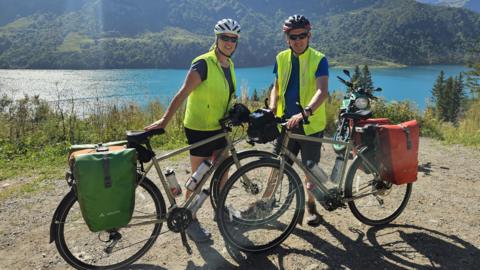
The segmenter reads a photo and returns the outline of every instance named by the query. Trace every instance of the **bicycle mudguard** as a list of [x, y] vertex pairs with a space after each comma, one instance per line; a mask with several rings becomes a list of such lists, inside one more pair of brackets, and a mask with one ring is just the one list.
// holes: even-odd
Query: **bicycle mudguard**
[[54, 234], [57, 230], [56, 231], [56, 226], [58, 226], [56, 222], [59, 218], [57, 217], [60, 215], [59, 211], [64, 208], [63, 205], [67, 202], [69, 197], [74, 196], [75, 196], [75, 192], [72, 188], [64, 197], [56, 209], [53, 215], [50, 227], [50, 238], [49, 243], [51, 243], [56, 240], [56, 235]]

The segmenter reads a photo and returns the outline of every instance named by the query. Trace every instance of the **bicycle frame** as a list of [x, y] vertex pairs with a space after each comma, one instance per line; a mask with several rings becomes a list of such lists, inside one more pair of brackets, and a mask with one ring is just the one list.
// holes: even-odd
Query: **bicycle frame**
[[[222, 132], [214, 136], [205, 139], [191, 145], [186, 146], [159, 156], [154, 155], [151, 162], [146, 166], [145, 170], [141, 173], [141, 177], [139, 183], [144, 179], [150, 170], [154, 167], [158, 175], [163, 188], [171, 205], [168, 209], [172, 209], [178, 207], [187, 208], [201, 191], [203, 186], [207, 181], [212, 173], [217, 169], [223, 159], [227, 157], [229, 152], [232, 156], [237, 167], [240, 167], [240, 163], [234, 146], [235, 142], [230, 138], [228, 128], [224, 128]], [[221, 138], [225, 138], [227, 145], [220, 153], [202, 179], [198, 184], [195, 189], [183, 204], [177, 205], [175, 198], [168, 185], [166, 178], [163, 173], [159, 163], [163, 161], [197, 147], [198, 147], [206, 144]], [[126, 226], [126, 227], [143, 225], [151, 223], [161, 223], [166, 221], [166, 218], [162, 218]], [[151, 218], [155, 216], [147, 215], [149, 216], [135, 217], [131, 218], [142, 219]], [[149, 142], [146, 144], [148, 150], [153, 150]]]
[[[296, 134], [282, 126], [284, 137], [279, 155], [280, 161], [280, 171], [283, 171], [286, 161], [286, 156], [304, 172], [308, 179], [320, 188], [323, 193], [328, 194], [329, 190], [302, 162], [299, 158], [290, 151], [287, 148], [288, 143], [291, 139], [299, 141], [307, 141], [319, 143], [346, 145], [346, 148], [343, 157], [345, 161], [341, 167], [340, 181], [337, 182], [337, 189], [343, 191], [348, 164], [348, 159], [350, 151], [355, 147], [352, 140], [348, 140], [347, 142], [335, 140], [331, 138], [323, 138], [311, 137], [306, 135]], [[364, 146], [355, 154], [362, 159], [368, 170], [372, 171], [378, 177], [378, 172], [374, 165], [365, 157], [364, 152], [367, 151], [368, 147]], [[371, 194], [364, 194], [361, 196], [350, 198], [342, 198], [342, 203], [361, 198]], [[282, 181], [283, 174], [279, 174], [278, 182]], [[271, 183], [271, 179], [267, 182]], [[343, 192], [341, 196], [345, 196]]]

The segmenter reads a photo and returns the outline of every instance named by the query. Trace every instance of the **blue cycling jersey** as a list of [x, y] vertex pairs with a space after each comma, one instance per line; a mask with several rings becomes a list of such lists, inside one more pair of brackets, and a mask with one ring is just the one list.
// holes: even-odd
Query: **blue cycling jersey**
[[[299, 80], [299, 58], [292, 53], [292, 57], [291, 61], [292, 65], [291, 72], [285, 95], [286, 106], [285, 107], [284, 115], [288, 118], [300, 112], [300, 110], [295, 103], [298, 102], [300, 97], [299, 94], [300, 83]], [[326, 57], [323, 57], [319, 64], [315, 73], [316, 78], [323, 76], [329, 76], [328, 61]], [[277, 63], [275, 62], [273, 73], [275, 74], [276, 78], [278, 78], [277, 71]], [[308, 104], [302, 104], [302, 106], [306, 106]]]

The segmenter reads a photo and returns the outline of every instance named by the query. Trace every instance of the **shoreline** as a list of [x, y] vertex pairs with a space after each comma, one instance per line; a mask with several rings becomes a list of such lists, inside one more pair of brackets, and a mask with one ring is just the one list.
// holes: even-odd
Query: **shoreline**
[[[0, 71], [58, 71], [92, 71], [125, 70], [174, 70], [187, 70], [187, 68], [157, 68], [151, 67], [153, 68], [101, 68], [83, 69], [61, 68], [22, 68], [0, 68]], [[359, 64], [344, 64], [330, 63], [329, 68], [338, 69], [353, 69], [357, 65], [361, 67], [368, 65], [369, 68], [376, 69], [402, 68], [415, 67], [438, 66], [459, 66], [468, 67], [468, 64], [443, 64], [439, 63], [435, 64], [408, 65], [392, 63], [392, 64], [379, 65]], [[272, 67], [273, 70], [273, 65], [266, 65], [262, 66], [236, 66], [236, 69], [248, 69], [259, 68]]]

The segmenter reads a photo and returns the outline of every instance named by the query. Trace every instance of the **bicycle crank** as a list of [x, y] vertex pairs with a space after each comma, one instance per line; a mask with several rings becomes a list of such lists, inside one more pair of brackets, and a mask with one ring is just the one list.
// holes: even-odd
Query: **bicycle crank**
[[185, 208], [174, 208], [169, 214], [167, 220], [167, 225], [170, 231], [177, 233], [184, 231], [190, 224], [192, 220], [192, 215], [190, 210]]
[[342, 198], [341, 194], [337, 188], [333, 188], [335, 189], [330, 190], [329, 194], [326, 196], [325, 200], [320, 202], [320, 203], [325, 209], [329, 211], [333, 211], [337, 209], [338, 208], [342, 208], [346, 207], [346, 206], [342, 200]]

